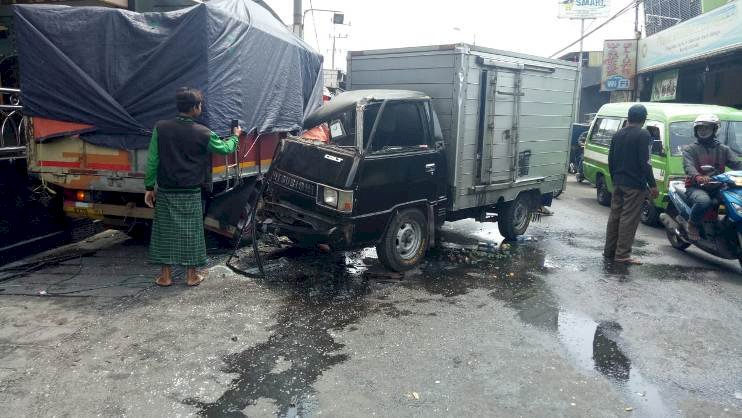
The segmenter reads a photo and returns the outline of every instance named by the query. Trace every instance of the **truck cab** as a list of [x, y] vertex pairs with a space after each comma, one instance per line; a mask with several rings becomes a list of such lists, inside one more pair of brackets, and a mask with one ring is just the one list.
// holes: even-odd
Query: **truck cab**
[[326, 143], [304, 139], [300, 136], [291, 136], [281, 140], [268, 179], [270, 187], [264, 209], [265, 221], [274, 230], [303, 245], [325, 244], [335, 251], [375, 245], [381, 262], [392, 271], [409, 270], [421, 261], [434, 238], [435, 226], [444, 223], [448, 199], [446, 191], [447, 177], [446, 159], [441, 130], [429, 96], [419, 92], [391, 90], [360, 90], [343, 93], [305, 118], [304, 129], [311, 129], [324, 123], [329, 127], [330, 141]]

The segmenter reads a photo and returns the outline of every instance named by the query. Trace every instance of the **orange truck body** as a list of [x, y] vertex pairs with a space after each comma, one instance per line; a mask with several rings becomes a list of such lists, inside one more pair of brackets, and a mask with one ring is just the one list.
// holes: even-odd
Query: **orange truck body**
[[[100, 220], [107, 226], [122, 229], [128, 228], [137, 223], [146, 223], [153, 218], [154, 211], [144, 204], [144, 179], [148, 156], [148, 149], [127, 150], [104, 147], [86, 142], [79, 135], [94, 128], [87, 125], [29, 117], [28, 168], [29, 174], [63, 195], [63, 209], [67, 216], [75, 218], [88, 218]], [[262, 134], [243, 137], [236, 153], [227, 155], [213, 155], [211, 175], [214, 192], [225, 190], [229, 184], [234, 184], [238, 177], [243, 179], [266, 172], [271, 162], [280, 134]], [[205, 224], [207, 228], [228, 235], [234, 231], [226, 232], [207, 217]]]

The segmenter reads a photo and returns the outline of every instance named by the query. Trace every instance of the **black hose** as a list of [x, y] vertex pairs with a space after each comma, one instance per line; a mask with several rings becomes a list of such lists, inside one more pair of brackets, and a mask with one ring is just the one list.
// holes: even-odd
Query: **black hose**
[[[225, 264], [229, 268], [236, 273], [249, 278], [265, 278], [265, 273], [262, 258], [259, 251], [258, 244], [257, 209], [261, 200], [263, 198], [267, 184], [267, 178], [270, 178], [270, 174], [277, 159], [282, 140], [278, 140], [272, 156], [272, 163], [265, 176], [259, 180], [261, 185], [259, 194], [253, 205], [247, 213], [246, 221], [241, 229], [233, 250]], [[252, 228], [252, 246], [254, 255], [259, 272], [258, 275], [250, 273], [231, 264], [232, 259], [237, 257], [237, 252], [245, 232], [250, 225]], [[262, 172], [262, 166], [258, 169]], [[260, 161], [260, 157], [258, 157], [258, 162]], [[261, 137], [258, 134], [258, 139]], [[260, 148], [256, 151], [259, 152]]]
[[[264, 278], [265, 274], [261, 256], [258, 247], [257, 208], [265, 190], [266, 184], [266, 180], [262, 178], [260, 190], [258, 197], [246, 214], [246, 221], [241, 229], [232, 252], [226, 262], [225, 265], [234, 272], [249, 278]], [[250, 226], [252, 230], [252, 245], [254, 254], [260, 275], [252, 274], [231, 264], [232, 259], [237, 257], [237, 251], [239, 250], [242, 239], [246, 231]]]

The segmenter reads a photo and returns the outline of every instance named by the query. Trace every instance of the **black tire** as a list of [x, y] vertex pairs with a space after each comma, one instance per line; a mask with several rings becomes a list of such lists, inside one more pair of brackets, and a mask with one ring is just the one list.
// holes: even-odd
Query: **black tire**
[[660, 225], [659, 217], [661, 212], [653, 203], [653, 202], [648, 199], [643, 204], [641, 213], [640, 218], [641, 222], [646, 225], [652, 227], [656, 227]]
[[[666, 233], [668, 240], [673, 248], [683, 251], [692, 245], [680, 239], [675, 233], [671, 231], [666, 229]], [[665, 211], [667, 215], [674, 219], [678, 214], [676, 209], [671, 203]]]
[[403, 272], [411, 269], [418, 265], [424, 257], [428, 247], [428, 227], [425, 215], [419, 209], [405, 209], [396, 214], [390, 223], [381, 240], [376, 246], [378, 257], [382, 264], [390, 270], [397, 272]]
[[596, 181], [596, 188], [597, 200], [601, 205], [609, 207], [611, 203], [611, 193], [609, 192], [603, 176], [599, 176]]
[[532, 217], [532, 213], [528, 203], [528, 199], [524, 195], [519, 195], [515, 200], [503, 204], [498, 211], [498, 221], [497, 219], [498, 228], [502, 236], [508, 240], [515, 240], [519, 236], [525, 233], [530, 223]]

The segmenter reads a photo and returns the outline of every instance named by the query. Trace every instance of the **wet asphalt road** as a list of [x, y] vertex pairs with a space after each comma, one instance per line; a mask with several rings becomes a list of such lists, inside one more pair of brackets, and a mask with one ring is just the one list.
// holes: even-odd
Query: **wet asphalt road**
[[596, 203], [592, 186], [570, 183], [568, 191], [554, 204], [555, 215], [532, 225], [526, 238], [486, 258], [471, 254], [459, 246], [501, 240], [494, 226], [465, 221], [445, 226], [447, 247], [431, 253], [423, 268], [401, 279], [379, 275], [374, 250], [335, 256], [288, 250], [268, 263], [269, 280], [245, 279], [223, 267], [224, 254], [215, 250], [209, 279], [197, 289], [188, 289], [181, 283], [167, 290], [150, 286], [157, 268], [146, 264], [146, 247], [110, 231], [71, 249], [68, 259], [0, 284], [0, 416], [115, 416], [152, 417], [329, 416], [333, 417], [400, 416], [638, 416], [742, 416], [742, 275], [738, 263], [717, 260], [693, 249], [684, 254], [669, 247], [662, 230], [640, 227], [635, 253], [647, 263], [623, 269], [604, 264], [601, 254], [607, 210]]

